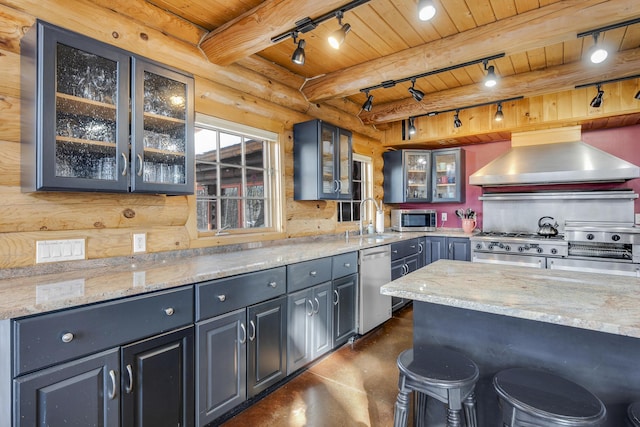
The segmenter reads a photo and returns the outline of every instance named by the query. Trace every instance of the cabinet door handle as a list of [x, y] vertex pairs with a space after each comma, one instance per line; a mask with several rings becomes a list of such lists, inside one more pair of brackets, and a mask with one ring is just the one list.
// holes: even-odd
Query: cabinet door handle
[[172, 316], [175, 312], [174, 308], [170, 307], [163, 310], [167, 316]]
[[74, 334], [70, 332], [67, 332], [62, 335], [61, 339], [63, 343], [67, 343], [71, 342], [74, 338]]
[[249, 340], [252, 341], [255, 339], [256, 333], [256, 329], [255, 324], [252, 319], [249, 323], [251, 328], [251, 332], [249, 336]]
[[310, 271], [310, 273], [309, 273], [312, 277], [316, 277], [317, 275], [317, 271]]
[[420, 254], [423, 253], [424, 248], [422, 243], [419, 243], [419, 249], [418, 253]]
[[226, 295], [222, 294], [223, 295], [218, 295], [217, 298], [218, 298], [220, 302], [224, 302], [226, 299]]
[[108, 394], [108, 399], [110, 400], [114, 400], [117, 394], [117, 385], [116, 372], [113, 370], [109, 370], [109, 374], [111, 381], [111, 390]]
[[273, 281], [269, 283], [268, 286], [272, 288], [276, 288], [277, 286], [277, 282], [275, 281]]
[[126, 387], [125, 386], [125, 391], [128, 395], [132, 392], [134, 384], [133, 383], [133, 377], [132, 368], [130, 364], [129, 363], [126, 367], [128, 378], [128, 383]]
[[338, 180], [334, 180], [334, 187], [333, 192], [336, 193], [338, 192], [339, 188], [339, 182]]
[[137, 157], [139, 166], [137, 174], [137, 176], [142, 176], [143, 172], [143, 160], [141, 155], [137, 153]]
[[351, 266], [351, 264], [349, 263], [345, 263], [344, 266], [346, 268], [350, 268]]
[[240, 328], [242, 332], [242, 337], [240, 340], [240, 344], [245, 344], [246, 342], [247, 337], [247, 333], [245, 325], [242, 323], [240, 323]]
[[318, 314], [319, 312], [319, 302], [318, 298], [314, 298], [314, 299], [316, 303], [316, 307], [313, 311], [314, 314]]
[[333, 303], [334, 305], [338, 305], [339, 303], [339, 294], [337, 290], [334, 290], [335, 299]]
[[313, 306], [313, 302], [309, 299], [308, 298], [307, 302], [310, 306], [310, 311], [307, 312], [308, 317], [309, 316], [312, 316], [314, 311]]
[[125, 153], [123, 152], [121, 153], [124, 163], [123, 170], [121, 174], [122, 176], [126, 176], [127, 175], [128, 165], [128, 159]]

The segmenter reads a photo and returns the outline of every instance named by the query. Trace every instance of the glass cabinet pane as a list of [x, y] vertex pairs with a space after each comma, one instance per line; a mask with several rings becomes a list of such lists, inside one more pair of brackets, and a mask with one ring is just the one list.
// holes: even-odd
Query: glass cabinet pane
[[407, 191], [407, 199], [423, 199], [428, 198], [429, 180], [430, 172], [429, 155], [424, 153], [416, 152], [418, 153], [407, 152], [406, 154], [405, 160]]
[[438, 199], [452, 199], [457, 198], [459, 182], [457, 182], [457, 167], [458, 169], [456, 154], [455, 152], [440, 153], [434, 152], [433, 157], [435, 174], [434, 175], [434, 185], [435, 189], [434, 194], [434, 202]]
[[144, 75], [143, 153], [141, 161], [143, 165], [142, 174], [142, 180], [146, 183], [169, 184], [186, 184], [186, 135], [187, 129], [185, 104], [187, 97], [187, 84], [150, 72], [145, 70]]
[[79, 178], [96, 180], [117, 181], [117, 152], [116, 147], [117, 131], [116, 120], [118, 115], [116, 104], [118, 96], [118, 62], [62, 43], [56, 43], [56, 53], [55, 84], [56, 88], [55, 101], [55, 158], [54, 177]]
[[351, 148], [349, 136], [340, 130], [339, 141], [339, 156], [340, 185], [339, 189], [341, 195], [351, 195], [350, 181], [351, 172], [350, 174], [351, 162]]
[[322, 192], [326, 194], [333, 193], [336, 186], [335, 181], [336, 179], [334, 167], [335, 167], [334, 134], [333, 128], [322, 125], [321, 132], [321, 162], [322, 184]]

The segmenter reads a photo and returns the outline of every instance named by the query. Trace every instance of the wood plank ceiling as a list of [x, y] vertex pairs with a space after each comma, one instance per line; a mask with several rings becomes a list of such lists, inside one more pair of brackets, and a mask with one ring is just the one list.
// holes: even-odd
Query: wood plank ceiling
[[[291, 81], [304, 82], [299, 89], [312, 103], [345, 98], [359, 106], [367, 99], [361, 89], [392, 80], [398, 80], [494, 55], [505, 54], [500, 58], [490, 61], [500, 79], [498, 87], [488, 92], [481, 84], [486, 72], [482, 63], [472, 65], [419, 78], [414, 86], [427, 94], [422, 102], [416, 102], [409, 93], [410, 80], [391, 87], [372, 90], [375, 105], [370, 112], [361, 111], [360, 116], [364, 124], [390, 123], [418, 115], [519, 96], [529, 97], [571, 89], [576, 85], [640, 75], [640, 22], [602, 32], [598, 41], [610, 49], [610, 59], [597, 66], [587, 63], [586, 54], [595, 42], [592, 36], [576, 37], [579, 33], [640, 18], [639, 0], [435, 0], [436, 17], [425, 23], [417, 18], [417, 0], [371, 0], [344, 13], [343, 23], [349, 23], [352, 29], [339, 50], [332, 49], [327, 42], [328, 35], [339, 27], [337, 19], [331, 18], [310, 31], [300, 35], [306, 42], [306, 61], [303, 66], [292, 63], [291, 56], [296, 46], [291, 37], [273, 44], [271, 38], [296, 28], [296, 22], [306, 17], [314, 19], [348, 4], [349, 0], [146, 0], [151, 3], [201, 27], [208, 32], [199, 45], [211, 62], [221, 65], [233, 63], [256, 64], [256, 60], [275, 64], [300, 77]], [[638, 124], [640, 117], [633, 116], [621, 121], [599, 120], [582, 125], [589, 129], [610, 126], [614, 123]]]

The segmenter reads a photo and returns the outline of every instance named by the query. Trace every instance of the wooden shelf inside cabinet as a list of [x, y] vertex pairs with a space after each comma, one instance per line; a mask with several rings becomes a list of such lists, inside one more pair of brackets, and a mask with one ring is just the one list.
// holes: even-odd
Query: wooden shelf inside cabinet
[[455, 183], [439, 183], [435, 185], [438, 187], [447, 187], [454, 186], [457, 184]]
[[114, 105], [62, 93], [58, 92], [56, 94], [56, 107], [58, 111], [74, 115], [98, 117], [108, 120], [115, 121], [116, 119], [116, 106]]
[[145, 111], [144, 116], [145, 129], [152, 128], [158, 130], [169, 130], [183, 127], [186, 125], [186, 121], [183, 119], [177, 119], [172, 117], [146, 112]]
[[115, 149], [116, 146], [114, 142], [109, 142], [90, 140], [70, 137], [62, 136], [56, 136], [56, 141], [60, 143], [72, 145], [70, 144], [79, 144], [91, 146], [98, 148], [104, 148]]
[[183, 152], [172, 151], [145, 147], [144, 149], [145, 157], [149, 156], [150, 157], [164, 157], [168, 156], [177, 157], [185, 157], [186, 154]]

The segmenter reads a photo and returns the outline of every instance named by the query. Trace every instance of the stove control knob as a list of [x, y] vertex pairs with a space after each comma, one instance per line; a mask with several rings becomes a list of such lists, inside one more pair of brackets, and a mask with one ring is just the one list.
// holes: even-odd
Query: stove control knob
[[536, 250], [539, 254], [543, 252], [543, 249], [540, 247], [539, 246]]
[[519, 252], [523, 252], [525, 248], [523, 246], [519, 246], [518, 249]]
[[504, 248], [504, 244], [503, 243], [499, 243], [498, 246], [500, 248]]
[[488, 247], [489, 250], [493, 250], [494, 245], [493, 244], [489, 244]]
[[481, 243], [477, 243], [475, 247], [476, 247], [477, 250], [481, 250], [482, 249], [482, 245]]
[[556, 248], [552, 248], [551, 251], [551, 253], [555, 255], [558, 252]]
[[593, 240], [595, 236], [592, 233], [588, 233], [586, 236], [587, 240]]
[[619, 241], [621, 239], [620, 235], [614, 234], [615, 235], [611, 235], [613, 236], [611, 237], [613, 241]]
[[511, 249], [509, 245], [505, 245], [504, 248], [504, 250], [508, 252], [508, 251], [512, 250]]

